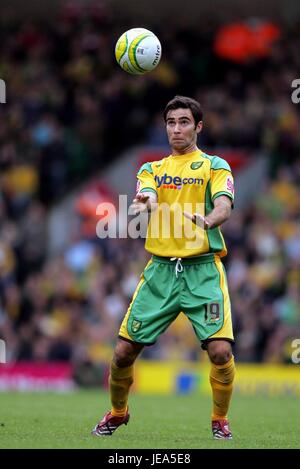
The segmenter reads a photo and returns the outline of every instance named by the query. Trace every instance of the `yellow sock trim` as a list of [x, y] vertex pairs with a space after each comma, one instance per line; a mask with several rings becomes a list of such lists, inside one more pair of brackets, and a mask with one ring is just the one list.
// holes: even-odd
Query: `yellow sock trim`
[[111, 412], [111, 413], [113, 416], [120, 417], [124, 417], [126, 415], [127, 407], [123, 408], [125, 409], [119, 409], [121, 410], [115, 409], [113, 406]]
[[117, 378], [115, 379], [129, 378], [133, 376], [134, 365], [133, 365], [126, 367], [121, 367], [123, 368], [118, 367], [113, 363], [111, 363], [110, 370], [110, 376]]

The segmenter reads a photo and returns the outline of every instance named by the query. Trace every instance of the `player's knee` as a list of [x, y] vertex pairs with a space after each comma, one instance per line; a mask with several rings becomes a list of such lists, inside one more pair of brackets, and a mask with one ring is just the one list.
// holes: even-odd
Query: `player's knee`
[[124, 341], [122, 342], [120, 341], [117, 345], [114, 352], [113, 363], [118, 367], [122, 368], [130, 366], [133, 364], [136, 358], [138, 353], [130, 343]]
[[211, 358], [212, 362], [217, 365], [223, 365], [229, 361], [231, 357], [231, 352], [227, 351], [216, 351]]
[[113, 359], [113, 363], [118, 367], [121, 368], [125, 367], [130, 366], [133, 364], [134, 360], [131, 355], [127, 352], [123, 350], [118, 350], [120, 351], [115, 351]]
[[226, 343], [211, 343], [209, 348], [208, 346], [208, 352], [210, 359], [214, 364], [218, 365], [222, 365], [228, 362], [230, 359], [232, 355], [231, 345], [230, 344], [225, 342]]

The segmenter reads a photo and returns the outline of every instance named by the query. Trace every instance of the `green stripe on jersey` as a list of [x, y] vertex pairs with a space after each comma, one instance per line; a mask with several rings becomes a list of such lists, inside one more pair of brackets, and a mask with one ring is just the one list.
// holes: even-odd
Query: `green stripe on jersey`
[[[206, 230], [206, 232], [209, 244], [209, 248], [210, 252], [219, 252], [223, 250], [224, 246], [223, 238], [222, 238], [219, 227], [217, 227], [210, 229]], [[209, 181], [206, 187], [205, 200], [205, 216], [207, 215], [213, 210], [214, 206], [211, 197], [211, 185], [210, 181]]]
[[150, 173], [151, 174], [153, 174], [153, 172], [152, 168], [151, 163], [147, 162], [148, 163], [144, 163], [139, 170], [137, 174], [138, 175], [142, 173], [144, 171], [146, 171]]

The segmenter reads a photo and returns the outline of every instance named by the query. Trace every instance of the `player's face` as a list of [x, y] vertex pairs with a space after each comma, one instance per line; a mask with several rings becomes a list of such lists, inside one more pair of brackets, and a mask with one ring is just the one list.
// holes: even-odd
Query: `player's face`
[[171, 110], [168, 112], [166, 120], [166, 127], [169, 143], [172, 149], [175, 154], [187, 153], [196, 150], [197, 134], [201, 131], [202, 127], [202, 122], [199, 122], [196, 127], [194, 118], [190, 109], [178, 108], [180, 109]]

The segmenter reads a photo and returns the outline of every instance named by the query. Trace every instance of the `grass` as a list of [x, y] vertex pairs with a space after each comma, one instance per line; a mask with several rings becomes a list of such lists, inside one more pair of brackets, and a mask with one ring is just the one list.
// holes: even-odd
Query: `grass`
[[282, 397], [268, 397], [260, 396], [246, 397], [237, 395], [233, 397], [230, 415], [231, 426], [234, 436], [233, 441], [214, 441], [211, 436], [210, 423], [210, 415], [211, 401], [209, 396], [196, 395], [184, 396], [150, 396], [133, 394], [130, 399], [131, 420], [127, 427], [123, 426], [111, 437], [97, 438], [90, 436], [91, 429], [109, 406], [108, 393], [93, 391], [77, 391], [69, 394], [40, 393], [0, 393], [1, 410], [0, 417], [0, 448], [71, 448], [146, 449], [183, 449], [204, 448], [208, 449], [227, 448], [251, 449], [258, 448], [300, 448], [300, 413], [299, 398], [290, 396]]

